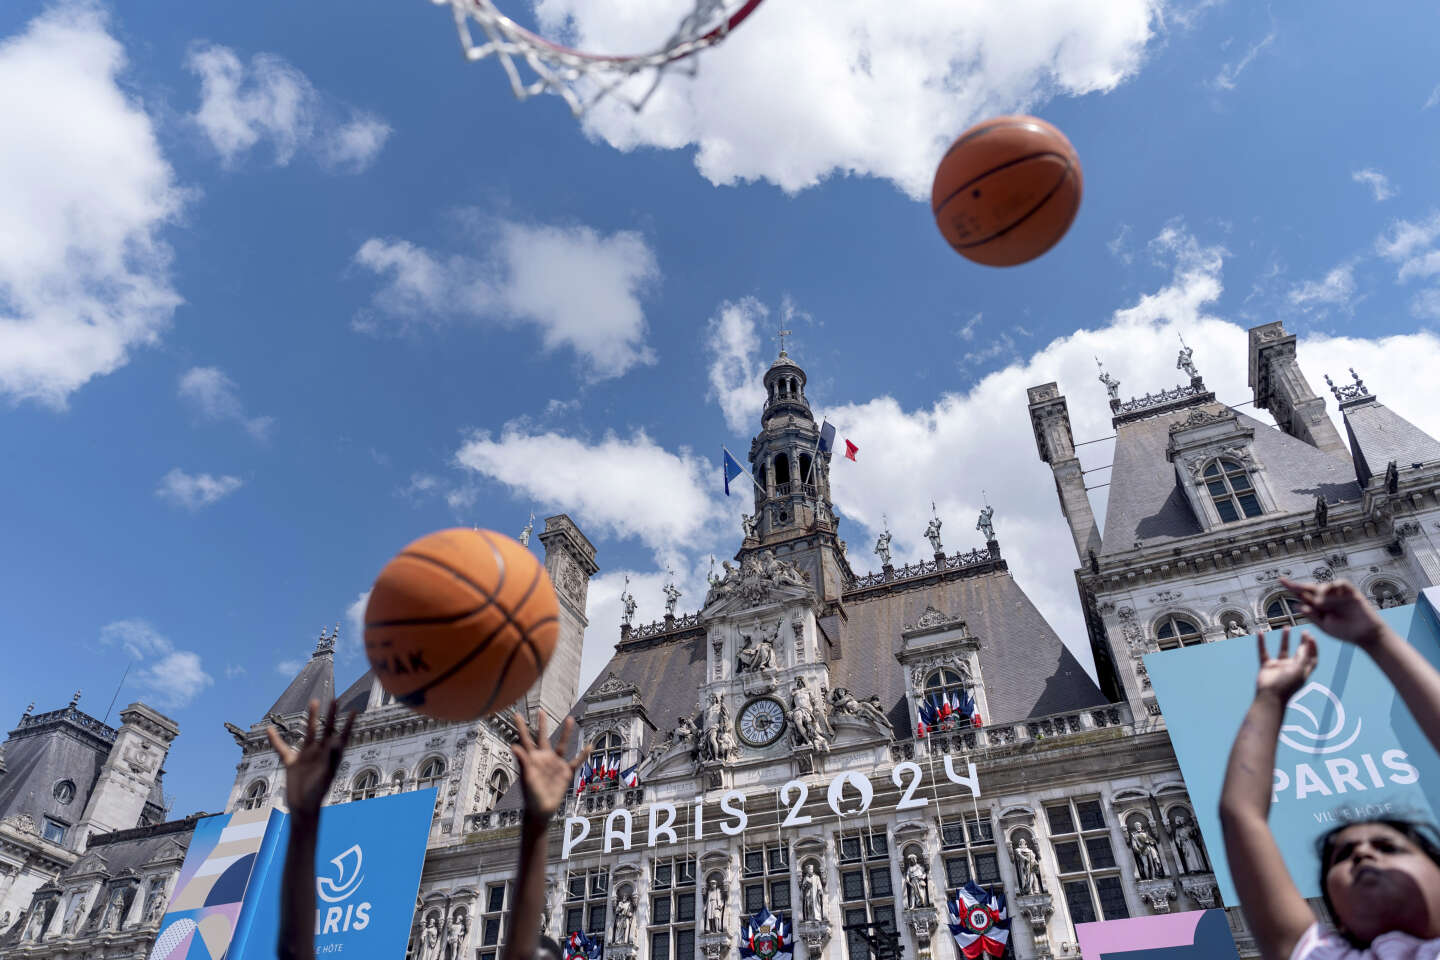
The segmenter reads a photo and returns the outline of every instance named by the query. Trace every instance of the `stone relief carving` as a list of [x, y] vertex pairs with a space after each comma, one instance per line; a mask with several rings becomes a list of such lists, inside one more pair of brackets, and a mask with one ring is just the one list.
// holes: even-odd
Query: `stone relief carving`
[[878, 696], [874, 695], [862, 701], [856, 699], [846, 688], [840, 687], [831, 692], [829, 698], [832, 716], [851, 716], [869, 723], [877, 729], [893, 735], [894, 730], [893, 725], [886, 716]]
[[738, 569], [731, 566], [728, 560], [722, 563], [724, 574], [707, 592], [705, 606], [735, 595], [750, 603], [759, 603], [768, 600], [777, 587], [806, 587], [809, 582], [808, 574], [789, 561], [777, 559], [772, 551], [767, 549], [757, 554], [751, 554], [742, 561]]
[[740, 637], [744, 644], [737, 654], [738, 663], [736, 670], [736, 674], [749, 672], [760, 673], [770, 671], [776, 667], [775, 644], [778, 639], [783, 621], [777, 619], [774, 629], [767, 635], [760, 633], [758, 640], [753, 633], [741, 633]]

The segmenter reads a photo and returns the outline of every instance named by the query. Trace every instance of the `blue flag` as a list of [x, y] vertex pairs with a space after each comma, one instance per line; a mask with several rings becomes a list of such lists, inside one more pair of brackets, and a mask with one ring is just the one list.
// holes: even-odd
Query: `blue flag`
[[736, 478], [744, 472], [742, 467], [729, 452], [728, 449], [722, 448], [723, 454], [724, 487], [726, 496], [730, 496], [730, 481]]
[[835, 427], [826, 420], [822, 424], [817, 448], [819, 453], [827, 453], [831, 451], [833, 447], [833, 441], [836, 433]]

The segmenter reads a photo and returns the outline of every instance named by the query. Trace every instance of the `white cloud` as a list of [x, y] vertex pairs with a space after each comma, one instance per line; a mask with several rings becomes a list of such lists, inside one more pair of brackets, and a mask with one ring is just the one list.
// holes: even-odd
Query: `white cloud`
[[276, 665], [276, 672], [282, 676], [291, 679], [304, 667], [305, 661], [297, 659], [281, 660]]
[[244, 666], [233, 664], [227, 664], [224, 669], [224, 676], [228, 679], [234, 679], [246, 676], [248, 672]]
[[[139, 619], [113, 621], [100, 629], [100, 640], [103, 645], [120, 645], [131, 659], [141, 662], [140, 669], [132, 673], [130, 681], [141, 691], [144, 698], [165, 709], [180, 709], [190, 704], [214, 680], [204, 671], [201, 656], [191, 651], [176, 650], [170, 640], [161, 634], [149, 622]], [[230, 676], [230, 668], [226, 667], [226, 675]]]
[[0, 43], [0, 128], [14, 148], [0, 151], [0, 394], [63, 409], [70, 394], [92, 379], [124, 366], [134, 348], [157, 342], [181, 300], [169, 281], [170, 248], [161, 239], [161, 230], [179, 216], [185, 196], [159, 146], [150, 116], [117, 82], [126, 67], [125, 49], [107, 32], [105, 14], [95, 5], [62, 2], [29, 22], [23, 31]]
[[1370, 187], [1376, 202], [1382, 202], [1394, 196], [1397, 192], [1384, 173], [1372, 168], [1366, 168], [1352, 173], [1352, 179], [1356, 182]]
[[[1380, 256], [1399, 265], [1396, 278], [1398, 283], [1404, 284], [1414, 279], [1428, 280], [1440, 275], [1440, 213], [1436, 210], [1425, 220], [1416, 222], [1401, 220], [1394, 221], [1376, 241], [1376, 249]], [[1417, 292], [1411, 303], [1411, 314], [1421, 319], [1440, 319], [1440, 286], [1432, 286]]]
[[356, 318], [355, 327], [363, 332], [382, 333], [389, 327], [404, 332], [420, 325], [435, 325], [457, 318], [482, 318], [536, 327], [547, 350], [570, 348], [582, 359], [586, 374], [595, 381], [620, 376], [636, 365], [654, 364], [657, 356], [643, 340], [648, 330], [641, 299], [660, 279], [654, 253], [639, 232], [621, 230], [606, 236], [586, 226], [559, 227], [494, 220], [484, 224], [483, 256], [439, 255], [405, 240], [370, 238], [360, 247], [353, 260], [384, 280], [369, 309]]
[[361, 172], [372, 163], [392, 131], [385, 122], [372, 114], [349, 107], [318, 91], [302, 72], [275, 54], [254, 54], [248, 68], [234, 51], [219, 44], [194, 48], [187, 57], [186, 68], [201, 79], [201, 105], [191, 117], [227, 165], [232, 165], [265, 140], [273, 146], [275, 164], [287, 166], [301, 150], [307, 151], [326, 169], [343, 172]]
[[753, 431], [766, 399], [762, 378], [766, 369], [760, 361], [758, 322], [769, 317], [769, 310], [752, 296], [736, 301], [722, 303], [709, 322], [706, 345], [710, 358], [709, 373], [710, 395], [720, 406], [728, 428], [733, 432], [745, 434]]
[[179, 381], [179, 397], [190, 404], [201, 418], [212, 422], [231, 421], [238, 423], [254, 438], [262, 441], [267, 439], [274, 422], [274, 417], [248, 417], [235, 384], [224, 372], [215, 367], [194, 367], [184, 373]]
[[1291, 304], [1300, 307], [1312, 307], [1330, 305], [1344, 307], [1349, 305], [1355, 293], [1354, 264], [1344, 263], [1337, 266], [1327, 273], [1323, 279], [1316, 281], [1306, 281], [1292, 287], [1287, 296]]
[[[696, 76], [668, 75], [640, 114], [613, 100], [603, 101], [587, 115], [586, 128], [618, 149], [694, 147], [698, 172], [717, 185], [766, 179], [793, 193], [835, 174], [883, 177], [917, 199], [929, 192], [936, 162], [956, 134], [985, 115], [1039, 108], [1055, 96], [1109, 91], [1137, 73], [1159, 22], [1162, 0], [1026, 0], [989, 4], [920, 0], [906, 5], [904, 16], [878, 16], [872, 0], [797, 0], [763, 7], [721, 45], [701, 55]], [[694, 9], [690, 0], [664, 0], [618, 5], [569, 0], [541, 0], [534, 5], [542, 31], [591, 50], [651, 49]]]
[[1273, 30], [1262, 39], [1248, 48], [1245, 54], [1237, 62], [1224, 64], [1212, 82], [1215, 88], [1228, 91], [1236, 88], [1239, 75], [1250, 65], [1261, 52], [1272, 44], [1276, 38], [1276, 34]]
[[974, 339], [975, 333], [983, 318], [983, 313], [977, 312], [957, 330], [957, 334], [962, 340], [971, 341]]
[[1431, 92], [1429, 96], [1423, 105], [1421, 109], [1429, 109], [1440, 103], [1440, 85], [1437, 85]]
[[174, 504], [193, 511], [212, 505], [240, 488], [243, 482], [239, 477], [224, 475], [217, 477], [207, 473], [190, 475], [179, 468], [174, 468], [165, 475], [156, 491], [157, 496]]
[[539, 509], [564, 509], [590, 534], [620, 538], [635, 537], [653, 549], [672, 549], [695, 540], [722, 515], [722, 508], [712, 497], [717, 473], [710, 463], [683, 448], [675, 454], [656, 444], [642, 429], [625, 439], [611, 432], [595, 443], [554, 432], [532, 433], [512, 423], [496, 438], [486, 431], [472, 434], [455, 454], [455, 464], [524, 494]]
[[1116, 235], [1107, 244], [1107, 249], [1117, 260], [1126, 265], [1132, 264], [1134, 257], [1129, 248], [1129, 241], [1131, 230], [1131, 226], [1127, 224], [1122, 224]]

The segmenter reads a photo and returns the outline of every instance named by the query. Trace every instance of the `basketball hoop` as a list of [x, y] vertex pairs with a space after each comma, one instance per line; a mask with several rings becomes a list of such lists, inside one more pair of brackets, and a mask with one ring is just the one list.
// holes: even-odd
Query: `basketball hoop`
[[[684, 63], [690, 76], [695, 72], [694, 54], [721, 42], [759, 6], [764, 0], [694, 0], [695, 9], [685, 17], [664, 45], [653, 52], [636, 55], [610, 55], [587, 53], [552, 42], [519, 25], [499, 11], [491, 0], [432, 0], [452, 8], [465, 58], [474, 62], [494, 55], [506, 72], [517, 100], [548, 92], [562, 96], [578, 118], [605, 96], [614, 96], [638, 112], [654, 92], [667, 68]], [[628, 80], [651, 73], [651, 81], [641, 97], [629, 97], [618, 90]], [[477, 43], [471, 29], [471, 20], [478, 24], [486, 39]]]

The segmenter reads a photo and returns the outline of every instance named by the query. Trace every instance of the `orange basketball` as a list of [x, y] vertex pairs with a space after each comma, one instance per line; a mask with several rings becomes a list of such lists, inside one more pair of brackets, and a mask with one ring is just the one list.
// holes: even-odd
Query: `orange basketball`
[[550, 659], [558, 634], [558, 603], [549, 575], [528, 549], [504, 534], [462, 528], [435, 532], [408, 545], [383, 568], [372, 589], [365, 614], [365, 648], [370, 663], [385, 690], [416, 711], [447, 721], [471, 720], [510, 706], [536, 681]]
[[997, 117], [972, 127], [955, 140], [938, 165], [932, 190], [932, 209], [941, 233], [955, 250], [976, 263], [992, 266], [1014, 266], [1039, 257], [1059, 241], [1073, 222], [1081, 201], [1083, 181], [1078, 155], [1065, 136], [1057, 128], [1033, 116]]

